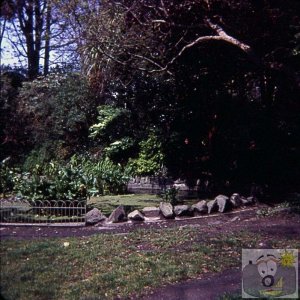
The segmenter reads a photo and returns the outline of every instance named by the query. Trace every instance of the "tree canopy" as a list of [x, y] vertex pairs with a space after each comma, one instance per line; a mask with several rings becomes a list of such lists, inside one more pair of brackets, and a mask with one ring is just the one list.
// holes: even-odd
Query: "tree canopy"
[[[172, 176], [190, 179], [213, 177], [219, 182], [251, 183], [256, 182], [276, 185], [281, 184], [296, 184], [299, 177], [299, 95], [300, 81], [299, 77], [300, 35], [299, 15], [300, 3], [296, 0], [279, 1], [273, 0], [260, 1], [254, 0], [198, 0], [168, 1], [164, 0], [144, 1], [73, 0], [67, 1], [54, 0], [53, 4], [57, 9], [57, 16], [68, 30], [66, 34], [74, 44], [81, 61], [82, 72], [87, 79], [88, 88], [100, 106], [98, 110], [98, 124], [94, 117], [94, 132], [93, 147], [98, 145], [103, 153], [110, 154], [112, 159], [123, 164], [133, 159], [138, 159], [133, 165], [139, 165], [139, 157], [148, 157], [150, 140], [157, 141], [161, 154], [158, 167], [166, 166]], [[102, 128], [98, 136], [95, 131], [106, 119], [111, 121]]]

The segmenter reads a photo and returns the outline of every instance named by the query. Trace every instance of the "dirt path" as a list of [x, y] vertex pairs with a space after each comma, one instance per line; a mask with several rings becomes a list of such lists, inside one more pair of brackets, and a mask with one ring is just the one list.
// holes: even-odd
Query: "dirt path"
[[233, 269], [231, 270], [227, 270], [223, 272], [216, 275], [205, 276], [204, 278], [200, 278], [184, 282], [171, 285], [155, 290], [153, 293], [142, 298], [140, 300], [202, 300], [210, 299], [209, 300], [217, 299], [225, 293], [236, 293], [241, 294], [241, 273], [239, 269]]
[[120, 233], [128, 233], [138, 229], [150, 229], [154, 228], [159, 229], [181, 226], [185, 226], [206, 228], [206, 230], [217, 229], [224, 223], [230, 223], [231, 227], [244, 226], [246, 222], [256, 217], [256, 212], [257, 208], [254, 207], [249, 209], [222, 214], [213, 214], [209, 216], [196, 217], [192, 218], [184, 218], [172, 220], [159, 219], [157, 218], [150, 219], [146, 222], [128, 222], [105, 225], [105, 224], [87, 227], [83, 226], [61, 226], [63, 225], [55, 226], [21, 225], [4, 225], [0, 226], [0, 238], [27, 239], [62, 237], [89, 236], [94, 234], [107, 233], [117, 234]]
[[222, 214], [218, 214], [207, 216], [192, 218], [186, 218], [171, 220], [150, 220], [147, 222], [129, 222], [105, 225], [99, 225], [87, 227], [81, 226], [74, 227], [60, 226], [0, 226], [0, 239], [12, 238], [15, 239], [30, 239], [45, 238], [87, 236], [95, 234], [125, 234], [140, 229], [161, 229], [173, 227], [189, 227], [200, 228], [206, 232], [228, 232], [246, 229], [260, 232], [264, 231], [270, 236], [274, 235], [278, 237], [288, 237], [286, 236], [300, 237], [300, 216], [292, 214], [284, 213], [277, 215], [264, 218], [258, 218], [256, 212], [258, 207], [253, 207], [249, 209]]

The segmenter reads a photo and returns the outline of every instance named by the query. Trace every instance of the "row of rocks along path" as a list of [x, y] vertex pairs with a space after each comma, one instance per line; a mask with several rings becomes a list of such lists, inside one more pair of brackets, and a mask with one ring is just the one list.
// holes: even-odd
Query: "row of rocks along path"
[[[155, 216], [146, 217], [143, 222], [131, 220], [119, 223], [105, 222], [98, 223], [94, 226], [77, 227], [35, 226], [1, 226], [0, 231], [0, 239], [33, 239], [59, 237], [79, 236], [81, 237], [96, 234], [126, 234], [138, 229], [161, 229], [173, 227], [181, 228], [186, 227], [198, 228], [202, 231], [209, 235], [220, 233], [238, 232], [244, 229], [261, 234], [265, 239], [261, 244], [261, 248], [268, 248], [268, 241], [276, 239], [300, 239], [300, 219], [299, 215], [293, 214], [286, 210], [280, 211], [275, 215], [262, 218], [258, 218], [257, 214], [257, 210], [265, 208], [264, 204], [256, 203], [253, 207], [242, 206], [232, 211], [226, 212], [221, 214], [217, 212], [206, 215], [199, 215], [192, 217], [181, 216], [170, 219], [160, 216]], [[198, 278], [166, 286], [155, 290], [139, 299], [148, 300], [181, 300], [216, 299], [225, 293], [241, 293], [241, 268], [227, 270], [218, 274], [206, 274]]]

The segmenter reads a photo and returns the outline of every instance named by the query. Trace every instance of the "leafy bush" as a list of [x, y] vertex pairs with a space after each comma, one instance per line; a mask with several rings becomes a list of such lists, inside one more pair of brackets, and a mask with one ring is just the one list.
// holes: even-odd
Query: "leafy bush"
[[110, 158], [118, 156], [121, 153], [131, 149], [134, 145], [134, 141], [132, 138], [128, 137], [125, 137], [112, 143], [107, 147], [104, 149], [104, 153]]
[[13, 170], [8, 166], [8, 162], [10, 159], [10, 157], [9, 157], [0, 162], [0, 194], [3, 194], [4, 198], [6, 193], [12, 191], [14, 186], [14, 177], [15, 175]]
[[[123, 167], [119, 164], [115, 164], [108, 157], [101, 160], [97, 160], [87, 156], [80, 156], [74, 155], [65, 165], [58, 162], [51, 161], [51, 162], [36, 165], [28, 171], [17, 175], [12, 173], [11, 181], [15, 191], [18, 195], [30, 200], [50, 200], [55, 199], [68, 200], [85, 198], [90, 195], [125, 193], [126, 185], [129, 180], [131, 175], [131, 171], [129, 167]], [[6, 171], [8, 175], [10, 171]], [[6, 182], [8, 185], [8, 178]]]
[[164, 158], [165, 158], [162, 149], [162, 145], [157, 135], [153, 132], [151, 132], [146, 140], [140, 141], [140, 150], [139, 155], [137, 159], [130, 159], [129, 164], [132, 168], [135, 174], [140, 175], [151, 175], [156, 174], [160, 171], [163, 166]]
[[128, 112], [127, 110], [116, 107], [109, 105], [103, 105], [98, 107], [98, 114], [97, 118], [98, 122], [90, 127], [90, 137], [93, 138], [97, 138], [102, 137], [109, 132], [109, 127], [112, 127], [116, 122], [121, 123], [120, 118], [125, 116]]
[[31, 154], [32, 158], [39, 163], [43, 163], [58, 157], [62, 159], [69, 158], [76, 150], [79, 145], [85, 144], [88, 138], [88, 132], [89, 126], [93, 123], [96, 116], [97, 98], [92, 95], [88, 87], [86, 80], [79, 75], [74, 74], [53, 74], [46, 77], [41, 77], [31, 82], [25, 82], [20, 90], [18, 97], [18, 105], [16, 113], [21, 121], [22, 130], [26, 138], [25, 143], [34, 150]]
[[173, 204], [171, 205], [176, 205], [178, 203], [178, 199], [177, 198], [179, 189], [178, 189], [174, 187], [169, 187], [171, 188], [166, 188], [160, 195], [160, 196], [163, 200], [163, 201]]
[[[15, 147], [15, 140], [23, 141], [24, 133], [20, 125], [20, 119], [16, 113], [18, 102], [17, 96], [20, 89], [25, 78], [17, 72], [11, 70], [6, 72], [3, 70], [5, 72], [1, 72], [0, 81], [0, 148], [0, 161], [4, 159], [9, 156], [15, 159], [15, 152], [22, 150], [22, 146]], [[3, 68], [2, 64], [0, 68]]]
[[55, 199], [66, 200], [86, 198], [87, 196], [87, 190], [86, 186], [87, 182], [86, 178], [80, 166], [76, 161], [71, 159], [66, 165], [62, 166], [56, 162], [52, 162], [42, 165], [37, 165], [29, 172], [24, 172], [19, 175], [21, 176], [16, 176], [14, 183], [17, 194], [29, 200], [50, 200]]
[[99, 161], [86, 160], [84, 164], [84, 170], [87, 177], [92, 179], [89, 186], [89, 191], [93, 194], [103, 194], [101, 195], [109, 194], [113, 194], [124, 193], [126, 189], [126, 185], [129, 180], [131, 176], [131, 169], [128, 167], [123, 168], [120, 164], [115, 164], [107, 157]]
[[27, 155], [22, 167], [23, 171], [29, 171], [33, 169], [36, 165], [47, 165], [55, 156], [55, 160], [64, 163], [67, 158], [69, 158], [71, 151], [70, 147], [66, 146], [64, 142], [62, 141], [45, 141], [43, 144], [38, 146], [29, 152], [29, 154]]

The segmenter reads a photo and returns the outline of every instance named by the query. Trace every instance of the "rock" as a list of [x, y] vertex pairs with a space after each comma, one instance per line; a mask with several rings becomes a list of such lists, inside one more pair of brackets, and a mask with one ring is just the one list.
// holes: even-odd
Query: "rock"
[[179, 178], [173, 182], [175, 183], [173, 184], [185, 184], [185, 181], [180, 178]]
[[174, 212], [176, 216], [184, 216], [191, 215], [192, 213], [192, 212], [191, 208], [187, 205], [178, 205], [174, 207]]
[[245, 198], [246, 197], [241, 197], [242, 204], [245, 206], [253, 205], [255, 203], [255, 199], [252, 195], [251, 197]]
[[162, 202], [161, 202], [159, 207], [160, 211], [161, 214], [166, 218], [173, 218], [174, 216], [173, 207], [170, 203]]
[[230, 208], [231, 210], [231, 205], [230, 201], [228, 197], [224, 195], [218, 195], [215, 199], [217, 202], [219, 212], [223, 213], [229, 210]]
[[123, 206], [119, 206], [112, 212], [107, 221], [107, 222], [114, 223], [123, 222], [127, 220], [125, 211]]
[[189, 189], [189, 187], [184, 183], [174, 183], [173, 187], [181, 191], [188, 191]]
[[248, 197], [247, 198], [247, 199], [249, 203], [249, 205], [255, 204], [256, 200], [256, 197], [252, 196]]
[[208, 210], [208, 214], [212, 214], [210, 213], [217, 211], [218, 207], [217, 201], [215, 200], [210, 200], [212, 201], [208, 201], [207, 204]]
[[106, 217], [102, 214], [100, 210], [96, 208], [93, 208], [92, 210], [86, 213], [85, 220], [86, 225], [93, 225], [106, 220]]
[[205, 200], [201, 200], [203, 201], [200, 201], [197, 203], [193, 205], [192, 204], [192, 209], [196, 212], [202, 214], [207, 213], [208, 209], [207, 204]]
[[159, 217], [159, 211], [160, 211], [158, 207], [146, 207], [142, 209], [142, 212], [145, 217]]
[[138, 210], [134, 210], [134, 211], [128, 214], [128, 218], [135, 221], [144, 221], [145, 219], [144, 215], [140, 212]]
[[230, 198], [230, 201], [233, 207], [236, 208], [240, 207], [242, 205], [242, 201], [240, 195], [238, 193], [234, 193]]

